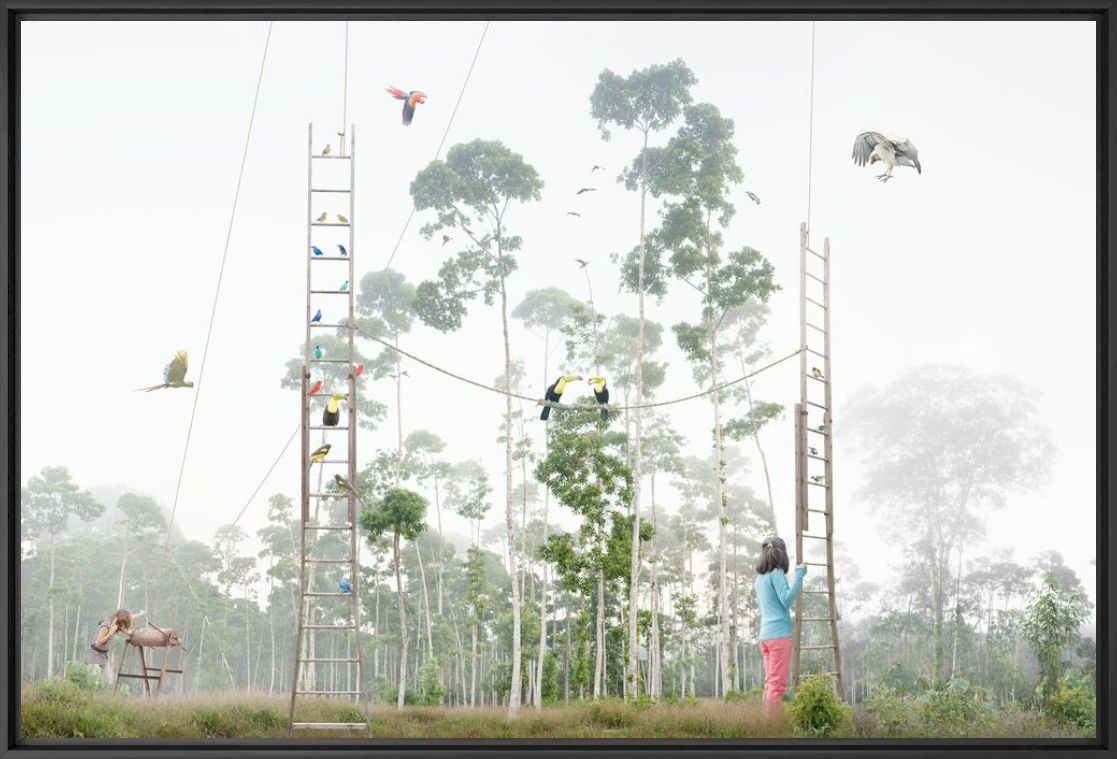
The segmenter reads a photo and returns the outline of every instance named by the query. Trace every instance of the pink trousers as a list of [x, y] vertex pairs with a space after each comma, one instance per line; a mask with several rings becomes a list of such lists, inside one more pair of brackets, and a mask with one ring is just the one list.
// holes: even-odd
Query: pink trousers
[[759, 641], [764, 663], [765, 681], [763, 700], [765, 713], [770, 715], [778, 711], [787, 682], [791, 648], [791, 637], [782, 637]]

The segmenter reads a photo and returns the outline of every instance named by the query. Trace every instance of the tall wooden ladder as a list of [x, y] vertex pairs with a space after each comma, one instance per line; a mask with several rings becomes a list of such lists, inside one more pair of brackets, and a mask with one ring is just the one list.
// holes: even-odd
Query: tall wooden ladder
[[[802, 592], [797, 600], [793, 630], [792, 681], [797, 687], [801, 675], [823, 670], [834, 677], [837, 696], [844, 698], [844, 694], [839, 635], [833, 543], [834, 525], [833, 494], [833, 453], [830, 292], [830, 238], [824, 238], [822, 254], [810, 248], [806, 223], [800, 225], [800, 400], [796, 405], [796, 557], [809, 568]], [[808, 652], [808, 672], [804, 672], [802, 654]]]
[[[357, 500], [354, 493], [327, 489], [322, 482], [334, 483], [333, 474], [340, 474], [350, 483], [356, 482], [357, 385], [354, 358], [354, 202], [355, 133], [350, 125], [348, 153], [343, 135], [336, 154], [324, 155], [315, 150], [313, 123], [308, 126], [307, 281], [305, 348], [300, 404], [301, 432], [300, 588], [293, 681], [291, 692], [288, 737], [297, 730], [358, 731], [372, 735], [363, 690], [360, 615]], [[297, 721], [297, 704], [308, 698], [335, 697], [364, 705], [364, 721]], [[324, 329], [347, 329], [347, 356], [314, 356], [315, 335]], [[324, 407], [333, 393], [345, 394], [346, 422], [331, 426], [322, 425]], [[320, 515], [330, 513], [329, 504], [343, 498], [347, 504], [343, 521], [321, 523]], [[319, 444], [331, 443], [330, 456], [311, 464], [311, 436], [319, 431]], [[320, 536], [340, 533], [348, 538], [347, 558], [337, 544], [322, 546]], [[342, 365], [348, 369], [344, 387], [331, 387], [328, 375], [339, 376], [342, 372], [323, 372], [332, 365]], [[348, 173], [348, 187], [316, 186], [315, 165], [322, 167], [320, 184], [337, 184]], [[317, 655], [327, 642], [333, 644], [334, 655]], [[322, 378], [324, 386], [312, 396], [308, 395], [312, 385]], [[338, 581], [348, 579], [352, 591], [341, 592]], [[310, 322], [316, 310], [321, 309], [324, 317], [317, 323]], [[339, 599], [347, 599], [346, 614], [339, 614]], [[347, 171], [338, 171], [334, 161], [347, 162]], [[348, 221], [342, 222], [336, 214], [345, 207]], [[343, 236], [348, 256], [337, 247]], [[337, 194], [347, 199], [349, 203], [336, 203]], [[329, 214], [322, 222], [316, 214], [325, 211]], [[316, 244], [323, 253], [320, 257], [312, 252]]]

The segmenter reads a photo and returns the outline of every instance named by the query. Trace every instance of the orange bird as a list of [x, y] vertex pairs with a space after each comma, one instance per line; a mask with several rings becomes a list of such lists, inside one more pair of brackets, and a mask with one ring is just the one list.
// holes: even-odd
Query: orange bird
[[323, 381], [318, 379], [311, 388], [308, 393], [308, 395], [313, 395], [317, 393], [321, 390], [323, 386]]
[[427, 95], [420, 91], [415, 91], [405, 92], [397, 88], [389, 86], [385, 90], [397, 99], [405, 101], [403, 106], [402, 115], [402, 123], [405, 125], [410, 125], [415, 112], [415, 108], [417, 104], [425, 103]]

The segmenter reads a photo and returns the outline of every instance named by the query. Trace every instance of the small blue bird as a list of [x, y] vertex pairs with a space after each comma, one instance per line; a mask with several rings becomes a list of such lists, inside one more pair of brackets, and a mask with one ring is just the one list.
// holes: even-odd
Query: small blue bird
[[348, 578], [346, 578], [341, 580], [338, 584], [338, 586], [342, 592], [347, 594], [352, 592], [352, 588]]
[[322, 250], [316, 246], [312, 246], [313, 255], [318, 256], [323, 256], [324, 254]]
[[348, 256], [348, 253], [346, 249], [343, 244], [338, 244], [337, 246], [342, 256]]
[[321, 309], [318, 309], [312, 319], [310, 323], [320, 323], [322, 318], [322, 313]]

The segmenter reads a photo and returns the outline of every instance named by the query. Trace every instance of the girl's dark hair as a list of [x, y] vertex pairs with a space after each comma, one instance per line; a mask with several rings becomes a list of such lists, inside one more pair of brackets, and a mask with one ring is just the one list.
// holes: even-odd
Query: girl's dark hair
[[785, 542], [781, 538], [773, 536], [765, 539], [761, 545], [761, 555], [755, 567], [757, 574], [765, 574], [779, 567], [785, 574], [790, 566]]

